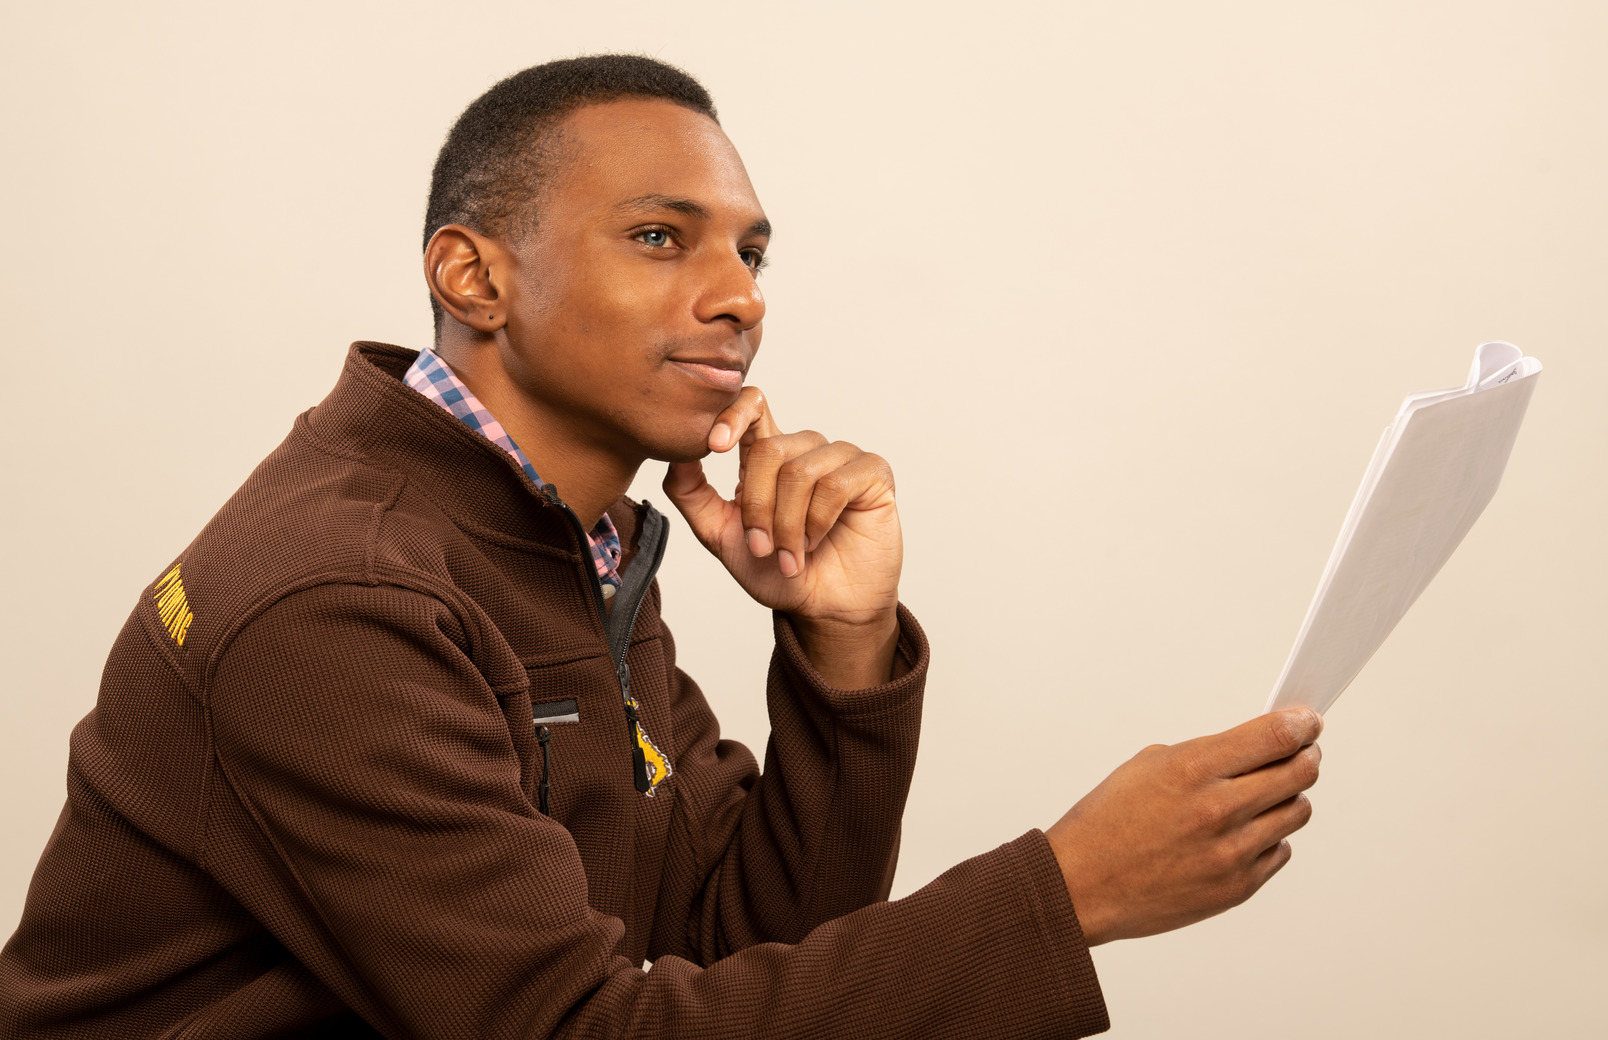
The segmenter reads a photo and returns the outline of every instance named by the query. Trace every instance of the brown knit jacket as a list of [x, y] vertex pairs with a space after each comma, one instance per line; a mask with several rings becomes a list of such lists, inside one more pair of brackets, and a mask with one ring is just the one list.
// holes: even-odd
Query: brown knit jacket
[[[632, 626], [603, 608], [579, 523], [496, 446], [399, 381], [413, 352], [357, 343], [330, 397], [306, 415], [176, 561], [145, 592], [110, 653], [96, 708], [72, 733], [66, 806], [35, 873], [19, 929], [0, 954], [0, 1037], [231, 1037], [384, 1035], [390, 1037], [1008, 1037], [1084, 1035], [1107, 1027], [1097, 981], [1054, 857], [1038, 831], [960, 865], [908, 898], [884, 903], [917, 744], [927, 645], [913, 618], [901, 608], [903, 675], [877, 688], [850, 692], [827, 688], [780, 616], [767, 693], [772, 730], [762, 777], [748, 749], [723, 739], [699, 688], [679, 670], [654, 581]], [[627, 548], [626, 588], [658, 562], [660, 516], [625, 501], [611, 510]], [[650, 797], [637, 791], [621, 677], [627, 673], [643, 725], [672, 768]], [[549, 814], [539, 810], [542, 781], [551, 782]], [[627, 665], [610, 654], [610, 622]], [[545, 765], [537, 718], [550, 734]]]

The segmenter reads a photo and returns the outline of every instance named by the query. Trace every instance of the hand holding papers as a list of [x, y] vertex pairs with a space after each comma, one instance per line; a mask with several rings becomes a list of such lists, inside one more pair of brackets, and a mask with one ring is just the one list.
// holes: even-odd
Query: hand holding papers
[[1496, 341], [1478, 346], [1467, 383], [1459, 388], [1410, 395], [1384, 433], [1348, 513], [1293, 648], [1268, 702], [1268, 711], [1305, 705], [1323, 713], [1340, 696], [1455, 550], [1496, 491], [1542, 366], [1510, 343]]

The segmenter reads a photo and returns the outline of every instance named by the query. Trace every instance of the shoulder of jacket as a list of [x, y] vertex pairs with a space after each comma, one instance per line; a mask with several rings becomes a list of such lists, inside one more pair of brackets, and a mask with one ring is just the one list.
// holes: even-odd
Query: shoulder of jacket
[[293, 435], [264, 461], [177, 558], [162, 567], [142, 593], [136, 612], [175, 667], [193, 683], [204, 686], [212, 664], [237, 632], [279, 600], [323, 586], [392, 585], [440, 600], [475, 638], [474, 604], [457, 591], [445, 568], [446, 542], [462, 535], [421, 496], [406, 496], [407, 477], [360, 460], [328, 455], [297, 443]]

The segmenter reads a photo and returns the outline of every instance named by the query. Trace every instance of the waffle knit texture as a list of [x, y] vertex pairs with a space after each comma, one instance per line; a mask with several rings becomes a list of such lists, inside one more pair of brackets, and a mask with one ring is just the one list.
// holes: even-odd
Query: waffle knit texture
[[[959, 865], [905, 899], [886, 901], [915, 753], [929, 649], [918, 625], [902, 606], [898, 678], [866, 691], [828, 688], [780, 615], [766, 693], [772, 728], [762, 775], [748, 749], [725, 739], [695, 682], [678, 670], [656, 583], [648, 592], [628, 648], [631, 685], [644, 720], [675, 767], [653, 799], [632, 786], [626, 721], [585, 534], [503, 451], [401, 382], [414, 353], [380, 344], [355, 344], [333, 393], [306, 415], [173, 564], [154, 576], [111, 650], [96, 707], [72, 732], [65, 808], [35, 873], [19, 929], [0, 953], [0, 1037], [370, 1037], [903, 1037], [928, 1039], [1086, 1036], [1108, 1024], [1092, 965], [1055, 859], [1037, 830]], [[577, 721], [551, 724], [551, 815], [536, 808], [542, 762], [532, 715], [558, 701]], [[622, 499], [612, 508], [629, 572], [648, 509]]]

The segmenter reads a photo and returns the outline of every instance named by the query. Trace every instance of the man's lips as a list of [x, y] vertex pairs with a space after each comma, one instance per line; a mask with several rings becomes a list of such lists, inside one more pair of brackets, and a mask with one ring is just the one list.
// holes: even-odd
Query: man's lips
[[741, 388], [744, 378], [744, 367], [741, 359], [717, 357], [683, 358], [671, 357], [669, 362], [688, 375], [712, 388], [733, 393]]

